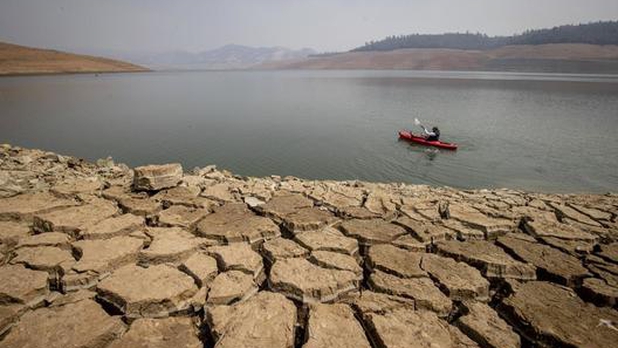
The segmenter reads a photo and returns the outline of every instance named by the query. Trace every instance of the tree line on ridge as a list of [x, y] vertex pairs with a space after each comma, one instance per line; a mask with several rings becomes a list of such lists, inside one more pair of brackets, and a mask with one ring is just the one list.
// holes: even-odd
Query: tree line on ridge
[[592, 23], [573, 25], [565, 25], [548, 29], [528, 30], [520, 34], [509, 36], [490, 36], [480, 33], [469, 33], [419, 34], [390, 36], [378, 41], [371, 41], [360, 47], [351, 50], [351, 52], [368, 51], [388, 51], [409, 48], [440, 48], [474, 50], [481, 50], [497, 48], [509, 45], [534, 45], [558, 43], [581, 43], [599, 45], [618, 45], [618, 21], [600, 21]]

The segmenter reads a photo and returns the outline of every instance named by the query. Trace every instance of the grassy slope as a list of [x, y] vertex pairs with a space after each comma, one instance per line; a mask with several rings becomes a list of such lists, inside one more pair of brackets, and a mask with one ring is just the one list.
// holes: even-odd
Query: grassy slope
[[110, 72], [128, 72], [147, 71], [148, 69], [132, 64], [120, 61], [92, 56], [80, 55], [51, 50], [33, 48], [0, 42], [0, 75], [44, 74], [63, 73]]
[[508, 69], [508, 61], [519, 62], [524, 59], [528, 64], [532, 64], [536, 61], [545, 64], [552, 61], [561, 62], [598, 62], [615, 64], [618, 70], [618, 46], [602, 46], [583, 44], [547, 44], [534, 46], [528, 45], [509, 46], [485, 51], [475, 50], [440, 49], [404, 49], [391, 51], [353, 52], [345, 53], [324, 57], [314, 57], [301, 60], [266, 63], [258, 68], [273, 69], [403, 69], [426, 70], [484, 70], [493, 66], [497, 60]]

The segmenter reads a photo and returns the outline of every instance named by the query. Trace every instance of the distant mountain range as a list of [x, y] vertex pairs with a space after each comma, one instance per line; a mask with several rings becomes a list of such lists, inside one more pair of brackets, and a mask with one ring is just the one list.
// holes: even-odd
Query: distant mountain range
[[148, 54], [118, 55], [122, 58], [153, 69], [179, 69], [183, 70], [198, 69], [241, 69], [250, 68], [268, 62], [272, 62], [293, 60], [305, 58], [317, 52], [313, 49], [305, 48], [298, 50], [294, 50], [283, 47], [253, 47], [231, 44], [216, 49], [195, 53], [184, 51], [176, 51]]

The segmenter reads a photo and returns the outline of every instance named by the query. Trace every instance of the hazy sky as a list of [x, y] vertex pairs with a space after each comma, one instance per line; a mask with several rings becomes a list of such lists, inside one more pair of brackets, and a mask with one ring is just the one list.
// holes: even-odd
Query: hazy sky
[[292, 48], [310, 47], [320, 51], [348, 50], [373, 39], [380, 39], [389, 35], [416, 33], [437, 33], [459, 31], [485, 32], [490, 35], [506, 35], [520, 32], [528, 28], [539, 28], [572, 23], [618, 19], [618, 0], [356, 0], [98, 0], [0, 0], [0, 40], [34, 46], [70, 49], [75, 51], [104, 50], [132, 51], [136, 52], [178, 50], [200, 51], [231, 43], [259, 46], [284, 46]]

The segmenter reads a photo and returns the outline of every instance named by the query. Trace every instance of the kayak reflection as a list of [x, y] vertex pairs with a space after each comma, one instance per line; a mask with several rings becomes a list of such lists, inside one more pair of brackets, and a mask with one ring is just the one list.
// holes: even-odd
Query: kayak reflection
[[430, 161], [434, 160], [440, 155], [446, 156], [450, 156], [455, 154], [455, 152], [431, 147], [427, 147], [422, 145], [418, 145], [413, 143], [410, 143], [402, 139], [397, 140], [403, 145], [407, 145], [408, 150], [419, 155], [420, 156], [424, 157]]
[[427, 158], [431, 161], [433, 161], [437, 156], [439, 152], [439, 150], [437, 149], [427, 149], [424, 151]]

